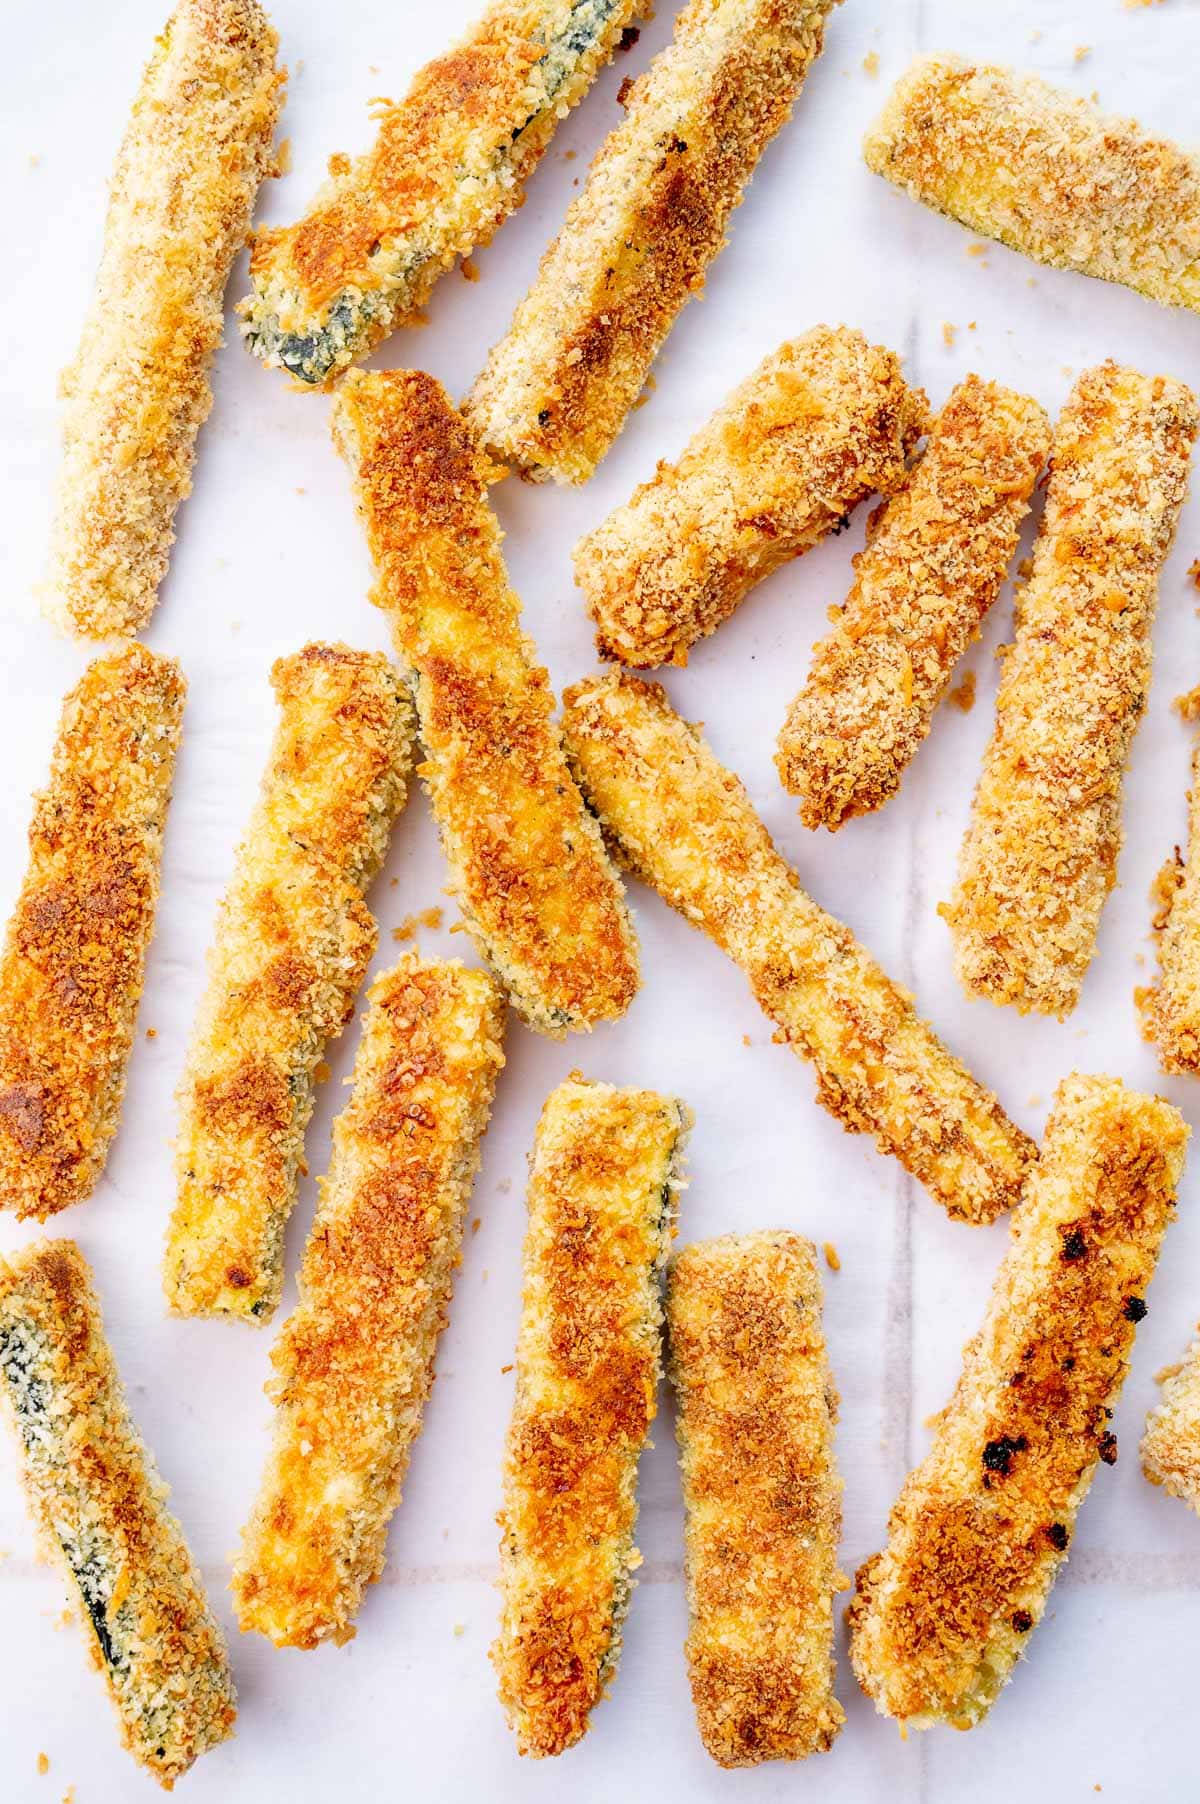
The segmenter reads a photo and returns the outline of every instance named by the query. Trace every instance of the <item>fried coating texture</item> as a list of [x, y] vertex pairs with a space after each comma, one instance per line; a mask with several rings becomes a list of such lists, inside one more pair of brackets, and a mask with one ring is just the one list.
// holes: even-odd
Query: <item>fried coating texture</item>
[[890, 1516], [888, 1549], [862, 1565], [849, 1615], [853, 1669], [880, 1712], [918, 1729], [939, 1722], [970, 1729], [987, 1714], [1041, 1617], [1098, 1462], [1114, 1463], [1118, 1447], [1108, 1425], [1129, 1367], [1134, 1338], [1183, 1165], [1188, 1129], [1178, 1111], [1160, 1099], [1131, 1092], [1116, 1079], [1074, 1075], [1059, 1085], [1041, 1155], [1011, 1226], [1011, 1239], [980, 1334], [966, 1346], [959, 1385], [937, 1421], [931, 1451], [908, 1479]]
[[1180, 1364], [1159, 1375], [1163, 1391], [1158, 1405], [1149, 1412], [1140, 1451], [1143, 1474], [1150, 1483], [1163, 1486], [1169, 1494], [1184, 1501], [1194, 1511], [1200, 1515], [1200, 1339], [1191, 1344]]
[[1185, 859], [1178, 852], [1164, 865], [1153, 888], [1157, 909], [1154, 919], [1159, 967], [1157, 982], [1146, 991], [1137, 992], [1144, 1037], [1157, 1045], [1162, 1068], [1169, 1074], [1200, 1074], [1200, 745], [1195, 746], [1192, 757], [1192, 783], [1188, 798], [1188, 845]]
[[720, 765], [698, 733], [673, 712], [661, 687], [616, 672], [575, 686], [565, 697], [564, 732], [569, 755], [585, 794], [618, 858], [742, 966], [761, 1009], [777, 1026], [776, 1038], [816, 1067], [818, 1101], [850, 1131], [866, 1131], [929, 1189], [953, 1218], [984, 1223], [1015, 1204], [1035, 1148], [916, 1013], [911, 997], [890, 980], [845, 926], [815, 905], [777, 851], [738, 779]]

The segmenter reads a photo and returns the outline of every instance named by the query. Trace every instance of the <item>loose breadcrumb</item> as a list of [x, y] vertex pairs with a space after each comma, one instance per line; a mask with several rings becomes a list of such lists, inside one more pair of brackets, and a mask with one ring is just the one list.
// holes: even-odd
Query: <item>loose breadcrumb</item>
[[829, 1269], [836, 1272], [841, 1270], [841, 1259], [833, 1242], [826, 1241], [823, 1246], [824, 1256]]
[[1169, 1494], [1184, 1501], [1194, 1511], [1200, 1515], [1200, 1339], [1191, 1343], [1182, 1361], [1154, 1374], [1163, 1391], [1159, 1403], [1149, 1412], [1141, 1447], [1142, 1471], [1149, 1482], [1163, 1486]]
[[431, 907], [405, 917], [399, 925], [392, 929], [392, 939], [400, 944], [414, 939], [419, 928], [436, 931], [441, 929], [443, 922], [443, 910], [439, 907]]
[[970, 713], [975, 705], [977, 686], [977, 677], [974, 671], [965, 672], [960, 682], [948, 691], [946, 698], [949, 703], [964, 714]]
[[36, 1763], [37, 1771], [40, 1776], [45, 1776], [50, 1771], [50, 1762], [47, 1756], [44, 1752], [39, 1752]]
[[862, 67], [865, 73], [874, 80], [878, 75], [880, 64], [878, 53], [872, 50], [863, 58]]

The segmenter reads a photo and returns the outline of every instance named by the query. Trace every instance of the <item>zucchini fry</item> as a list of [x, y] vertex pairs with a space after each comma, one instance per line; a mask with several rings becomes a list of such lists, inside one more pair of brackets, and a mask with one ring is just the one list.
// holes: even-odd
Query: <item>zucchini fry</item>
[[130, 1417], [85, 1259], [71, 1241], [41, 1241], [0, 1262], [0, 1392], [20, 1444], [25, 1492], [40, 1538], [71, 1587], [93, 1663], [103, 1673], [125, 1747], [168, 1791], [199, 1755], [229, 1737], [237, 1713], [226, 1647], [178, 1523], [165, 1508], [166, 1489]]
[[925, 394], [904, 384], [898, 358], [845, 327], [818, 326], [801, 338], [783, 343], [738, 389], [691, 441], [677, 464], [660, 463], [654, 477], [576, 546], [575, 575], [595, 622], [600, 655], [631, 665], [685, 664], [690, 647], [726, 620], [754, 584], [843, 526], [847, 514], [872, 492], [891, 493], [904, 484], [907, 458], [926, 426]]
[[117, 654], [94, 660], [65, 699], [47, 788], [34, 799], [29, 865], [0, 957], [0, 1204], [22, 1217], [44, 1218], [89, 1196], [103, 1169], [118, 1120], [158, 897], [164, 830], [186, 686], [177, 663], [132, 642]]
[[334, 434], [351, 471], [378, 578], [374, 600], [389, 616], [399, 655], [411, 673], [426, 763], [421, 767], [449, 866], [452, 889], [477, 945], [529, 1025], [554, 1037], [623, 1015], [638, 987], [637, 947], [620, 883], [566, 765], [547, 675], [521, 626], [519, 604], [508, 582], [500, 550], [502, 534], [487, 501], [485, 463], [439, 383], [419, 371], [349, 374], [334, 399]]
[[313, 1648], [323, 1640], [349, 1641], [366, 1590], [383, 1572], [387, 1531], [434, 1377], [434, 1361], [461, 1249], [463, 1224], [502, 1057], [503, 998], [490, 977], [454, 962], [423, 961], [414, 953], [375, 983], [356, 1061], [352, 1099], [334, 1125], [332, 1161], [304, 1258], [300, 1301], [271, 1353], [275, 1375], [268, 1389], [277, 1409], [274, 1443], [232, 1582], [242, 1631], [257, 1630], [278, 1646]]
[[1162, 1068], [1169, 1074], [1200, 1074], [1200, 742], [1192, 753], [1192, 784], [1188, 798], [1188, 843], [1186, 859], [1180, 860], [1178, 848], [1162, 869], [1153, 890], [1158, 907], [1154, 920], [1159, 968], [1157, 983], [1146, 991], [1137, 991], [1144, 1037], [1157, 1045]]
[[299, 386], [325, 386], [401, 325], [414, 323], [437, 281], [457, 260], [484, 245], [524, 199], [524, 187], [556, 129], [611, 58], [623, 31], [642, 9], [641, 0], [496, 0], [464, 41], [420, 70], [400, 106], [381, 103], [377, 141], [363, 157], [332, 159], [331, 177], [297, 226], [258, 233], [251, 257], [252, 293], [241, 305], [248, 348], [267, 365], [287, 370]]
[[864, 549], [855, 559], [856, 580], [829, 636], [817, 645], [806, 685], [793, 702], [778, 741], [776, 762], [784, 788], [800, 799], [804, 825], [835, 830], [850, 818], [879, 808], [899, 789], [905, 770], [926, 736], [956, 665], [1000, 591], [1050, 443], [1050, 425], [1042, 409], [1030, 398], [969, 375], [952, 393], [932, 429], [926, 450], [907, 486], [881, 509]]
[[1159, 573], [1170, 549], [1187, 488], [1189, 460], [1199, 418], [1192, 391], [1172, 378], [1148, 377], [1110, 362], [1082, 374], [1060, 418], [1054, 440], [1046, 507], [1029, 582], [1018, 596], [1015, 641], [1005, 660], [991, 742], [986, 752], [952, 899], [940, 908], [954, 938], [957, 973], [967, 990], [1002, 1004], [1064, 1016], [1074, 1008], [1095, 947], [1100, 915], [1114, 878], [1122, 839], [1121, 796], [1124, 768], [1149, 690], [1152, 628]]
[[1163, 1394], [1157, 1406], [1149, 1412], [1141, 1447], [1142, 1471], [1149, 1482], [1160, 1485], [1200, 1515], [1200, 1339], [1191, 1343], [1181, 1363], [1159, 1374]]
[[1118, 1447], [1108, 1424], [1128, 1370], [1134, 1335], [1173, 1206], [1189, 1131], [1177, 1110], [1160, 1099], [1128, 1091], [1117, 1079], [1073, 1076], [1060, 1084], [1037, 1167], [1011, 1225], [1011, 1239], [981, 1332], [966, 1348], [959, 1386], [937, 1420], [932, 1450], [908, 1479], [891, 1514], [887, 1550], [862, 1565], [849, 1615], [854, 1672], [880, 1712], [918, 1729], [942, 1722], [964, 1730], [983, 1720], [1006, 1681], [1044, 1610], [1098, 1462], [1114, 1463]]
[[58, 624], [79, 635], [99, 637], [136, 632], [149, 620], [168, 563], [177, 506], [190, 491], [197, 435], [212, 406], [209, 368], [222, 336], [224, 290], [234, 258], [246, 240], [260, 180], [273, 172], [272, 146], [285, 76], [276, 72], [277, 36], [256, 0], [179, 0], [146, 70], [115, 168], [95, 296], [75, 361], [61, 378], [67, 408], [47, 610]]
[[762, 1010], [777, 1026], [776, 1038], [816, 1067], [818, 1100], [849, 1131], [866, 1131], [927, 1187], [954, 1219], [985, 1223], [1015, 1203], [1035, 1148], [916, 1013], [911, 997], [894, 985], [848, 930], [809, 899], [774, 846], [738, 779], [720, 765], [698, 733], [673, 712], [661, 687], [619, 673], [578, 684], [565, 695], [564, 733], [571, 763], [617, 857], [740, 965]]
[[821, 51], [825, 18], [837, 0], [690, 0], [677, 19], [673, 42], [629, 89], [626, 118], [606, 139], [507, 334], [492, 351], [465, 407], [478, 439], [503, 464], [514, 465], [536, 478], [579, 484], [588, 478], [619, 432], [680, 309], [703, 288], [706, 267], [724, 245], [728, 221], [768, 142], [785, 122], [811, 63]]
[[834, 1596], [847, 1582], [837, 1566], [841, 1486], [832, 1449], [837, 1407], [821, 1325], [822, 1296], [813, 1246], [790, 1232], [761, 1232], [691, 1245], [670, 1262], [667, 1285], [668, 1369], [675, 1390], [685, 1507], [685, 1551], [690, 1623], [686, 1654], [700, 1733], [709, 1754], [726, 1769], [827, 1751], [845, 1719], [834, 1693]]
[[619, 1662], [622, 1627], [640, 1558], [634, 1546], [636, 1467], [656, 1410], [662, 1316], [658, 1279], [674, 1234], [682, 1148], [692, 1116], [680, 1102], [654, 1093], [584, 1082], [577, 1073], [548, 1097], [538, 1127], [530, 1185], [515, 1401], [508, 1439], [501, 1527], [502, 1630], [492, 1650], [502, 1705], [521, 1752], [537, 1757], [561, 1753], [584, 1735], [592, 1709], [605, 1692]]
[[180, 1129], [176, 1147], [177, 1199], [168, 1235], [163, 1281], [170, 1309], [185, 1315], [222, 1314], [261, 1324], [273, 1314], [283, 1288], [283, 1232], [296, 1197], [317, 1069], [329, 1039], [342, 1033], [375, 948], [378, 930], [363, 895], [385, 854], [392, 820], [403, 804], [413, 755], [413, 715], [406, 693], [387, 657], [334, 644], [313, 644], [274, 665], [271, 678], [281, 712], [258, 802], [218, 916], [207, 981], [180, 1090]]
[[1035, 260], [1127, 286], [1160, 303], [1200, 311], [1200, 160], [1169, 141], [1147, 135], [1131, 118], [1103, 114], [1095, 105], [1028, 74], [938, 54], [919, 59], [900, 80], [863, 145], [867, 165], [921, 202]]

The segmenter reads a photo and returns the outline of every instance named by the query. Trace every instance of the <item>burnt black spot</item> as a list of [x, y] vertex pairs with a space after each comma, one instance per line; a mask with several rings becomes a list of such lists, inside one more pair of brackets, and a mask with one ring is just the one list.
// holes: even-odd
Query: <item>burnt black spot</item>
[[1018, 1610], [1011, 1616], [1011, 1625], [1014, 1631], [1023, 1634], [1029, 1632], [1033, 1625], [1032, 1615], [1027, 1610]]
[[1074, 1356], [1067, 1356], [1062, 1362], [1062, 1369], [1069, 1372], [1075, 1369], [1076, 1361]]
[[1087, 1244], [1081, 1230], [1076, 1227], [1063, 1232], [1062, 1238], [1063, 1242], [1061, 1256], [1065, 1261], [1074, 1262], [1084, 1257], [1087, 1251]]
[[1144, 1319], [1148, 1312], [1146, 1303], [1140, 1297], [1132, 1296], [1125, 1300], [1122, 1311], [1125, 1319], [1133, 1323], [1137, 1323]]
[[832, 532], [833, 536], [838, 536], [844, 531], [849, 529], [850, 523], [850, 518], [849, 514], [842, 514], [832, 528]]
[[541, 409], [537, 415], [538, 425], [543, 428], [548, 425], [551, 417], [549, 409]]
[[1065, 1551], [1069, 1544], [1070, 1537], [1067, 1528], [1063, 1524], [1055, 1522], [1048, 1526], [1045, 1532], [1052, 1546], [1059, 1551]]
[[1099, 1459], [1107, 1465], [1114, 1465], [1118, 1458], [1118, 1443], [1116, 1435], [1109, 1430], [1101, 1435], [1099, 1442]]
[[1017, 1453], [1026, 1450], [1028, 1443], [1024, 1435], [1016, 1437], [1002, 1436], [989, 1441], [984, 1448], [982, 1457], [984, 1470], [1006, 1476], [1010, 1472], [1013, 1456]]
[[639, 28], [630, 26], [623, 29], [617, 47], [619, 52], [626, 52], [639, 42], [641, 33]]

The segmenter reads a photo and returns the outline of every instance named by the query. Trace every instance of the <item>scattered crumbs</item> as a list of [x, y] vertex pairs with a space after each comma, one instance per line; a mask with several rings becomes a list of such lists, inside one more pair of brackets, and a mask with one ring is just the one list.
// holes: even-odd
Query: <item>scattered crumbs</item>
[[627, 108], [629, 95], [634, 84], [634, 78], [626, 75], [620, 84], [616, 97], [617, 104], [623, 109]]
[[511, 1178], [505, 1178], [498, 1183], [496, 1188], [499, 1193], [507, 1193], [511, 1190], [512, 1182]]
[[1178, 1362], [1161, 1367], [1153, 1374], [1154, 1382], [1160, 1385], [1178, 1374], [1182, 1368], [1181, 1363]]
[[872, 49], [863, 59], [862, 66], [865, 73], [872, 79], [877, 77], [880, 65], [878, 54]]
[[481, 1282], [486, 1283], [488, 1278], [488, 1271], [485, 1267], [482, 1273]]
[[572, 187], [578, 187], [579, 183], [579, 179], [577, 176], [572, 179]]
[[291, 172], [292, 166], [292, 146], [290, 137], [282, 140], [279, 144], [275, 152], [272, 173], [277, 178], [285, 176]]
[[397, 887], [399, 883], [399, 876], [395, 876], [390, 879], [390, 887], [393, 888]]
[[373, 64], [368, 66], [369, 73], [376, 75], [380, 73], [380, 67]]
[[465, 1631], [465, 1624], [456, 1621], [453, 1625], [453, 1632], [456, 1637], [461, 1636]]
[[1195, 587], [1200, 589], [1200, 557], [1197, 557], [1188, 568], [1187, 574]]
[[475, 283], [480, 280], [480, 272], [477, 266], [470, 257], [464, 257], [460, 265], [460, 273], [468, 282]]
[[448, 931], [452, 935], [463, 933], [468, 931], [465, 923], [460, 920], [451, 926]]
[[1036, 30], [1031, 33], [1029, 41], [1032, 45], [1041, 41], [1044, 33], [1040, 30]]
[[1030, 555], [1023, 558], [1019, 563], [1017, 569], [1018, 577], [1024, 582], [1028, 582], [1032, 574], [1033, 568], [1033, 557]]
[[617, 47], [618, 53], [627, 52], [635, 46], [641, 37], [640, 28], [633, 26], [623, 28]]
[[951, 323], [947, 322], [942, 324], [942, 336], [944, 345], [948, 349], [953, 348], [957, 334], [957, 327]]
[[298, 496], [302, 496], [306, 494], [306, 489], [304, 485], [297, 485], [295, 488], [295, 492]]
[[1040, 1108], [1043, 1103], [1043, 1098], [1040, 1093], [1032, 1093], [1028, 1099], [1028, 1106], [1031, 1108]]
[[500, 1367], [501, 1374], [506, 1375], [514, 1370], [514, 1363], [509, 1363]]
[[1069, 378], [1073, 377], [1075, 373], [1073, 366], [1065, 365], [1065, 364], [1061, 366], [1061, 373], [1065, 376]]
[[1161, 0], [1123, 0], [1124, 10], [1139, 10], [1147, 8], [1154, 4], [1161, 3]]
[[55, 1621], [54, 1626], [57, 1630], [65, 1630], [71, 1628], [76, 1620], [73, 1610], [69, 1608], [64, 1608], [59, 1616]]
[[977, 678], [974, 670], [968, 670], [957, 685], [948, 692], [947, 700], [964, 714], [971, 712], [976, 700]]
[[1073, 61], [1078, 64], [1085, 60], [1091, 53], [1091, 45], [1080, 45], [1075, 48], [1073, 55]]
[[29, 153], [28, 158], [28, 163], [30, 168], [37, 168], [40, 164], [41, 158], [40, 153]]
[[1141, 952], [1137, 952], [1134, 956], [1135, 965], [1139, 967], [1144, 967], [1145, 963], [1145, 955]]
[[1200, 686], [1175, 697], [1172, 703], [1173, 709], [1185, 720], [1192, 720], [1200, 716]]
[[977, 331], [977, 322], [972, 320], [968, 324], [968, 331]]
[[151, 1026], [146, 1028], [145, 1033], [146, 1040], [153, 1040], [157, 1038], [158, 1031], [155, 1027]]
[[481, 1217], [476, 1217], [471, 1221], [470, 1231], [473, 1237], [479, 1232], [481, 1224]]
[[440, 930], [443, 922], [443, 910], [439, 907], [431, 907], [405, 917], [398, 926], [392, 930], [392, 939], [398, 942], [404, 942], [414, 938], [418, 928], [424, 928], [431, 931]]
[[1036, 287], [1037, 283], [1036, 278], [1029, 276], [1026, 279], [1027, 286], [1031, 288]]
[[577, 155], [577, 151], [573, 149], [567, 149], [563, 155], [563, 161], [568, 162], [576, 160]]
[[299, 77], [303, 72], [305, 65], [305, 58], [299, 58], [293, 66], [292, 71], [293, 77]]
[[752, 1041], [751, 1036], [747, 1034], [743, 1034], [742, 1039], [742, 1043], [744, 1047], [749, 1048], [752, 1046]]
[[36, 1765], [36, 1770], [40, 1776], [44, 1776], [50, 1771], [50, 1762], [48, 1756], [43, 1752], [39, 1752], [37, 1756]]
[[75, 1804], [75, 1790], [74, 1786], [69, 1786], [62, 1799], [62, 1804]]
[[836, 1247], [832, 1242], [826, 1241], [823, 1246], [823, 1250], [826, 1263], [829, 1269], [836, 1272], [841, 1270], [841, 1262]]
[[316, 1066], [314, 1074], [315, 1080], [317, 1084], [324, 1084], [329, 1080], [332, 1074], [331, 1067], [327, 1061], [321, 1060]]
[[230, 629], [232, 634], [237, 635], [241, 630], [241, 622], [236, 620], [231, 623]]

